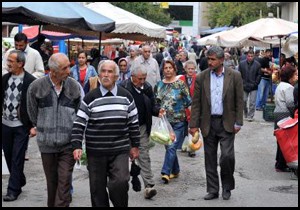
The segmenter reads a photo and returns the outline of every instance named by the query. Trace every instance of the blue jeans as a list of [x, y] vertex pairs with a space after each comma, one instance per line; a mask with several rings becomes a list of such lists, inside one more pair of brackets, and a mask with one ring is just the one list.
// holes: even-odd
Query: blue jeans
[[276, 89], [278, 85], [279, 84], [272, 83], [272, 96], [274, 96]]
[[261, 109], [265, 106], [269, 93], [271, 85], [271, 81], [270, 79], [266, 79], [262, 78], [258, 87], [256, 102], [256, 109]]
[[180, 169], [178, 160], [177, 153], [176, 154], [178, 148], [181, 148], [184, 138], [185, 128], [186, 122], [178, 122], [180, 123], [176, 123], [172, 124], [172, 127], [175, 133], [176, 137], [176, 141], [174, 142], [170, 145], [166, 145], [165, 148], [166, 150], [164, 162], [161, 172], [161, 174], [163, 174], [170, 175], [171, 173], [176, 174], [180, 172]]

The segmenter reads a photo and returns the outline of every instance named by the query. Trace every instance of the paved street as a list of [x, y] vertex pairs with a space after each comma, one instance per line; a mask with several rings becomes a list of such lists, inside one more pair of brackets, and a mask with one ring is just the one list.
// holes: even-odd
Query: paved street
[[[181, 170], [180, 177], [176, 179], [171, 180], [168, 185], [163, 184], [160, 179], [160, 172], [164, 156], [164, 149], [162, 145], [157, 145], [149, 151], [151, 151], [152, 164], [158, 193], [152, 200], [145, 200], [143, 197], [143, 192], [134, 192], [130, 183], [129, 200], [129, 206], [132, 207], [160, 207], [168, 207], [172, 206], [181, 207], [286, 207], [298, 207], [298, 180], [290, 173], [281, 173], [275, 172], [274, 168], [276, 149], [276, 142], [273, 133], [273, 122], [265, 122], [262, 118], [262, 112], [256, 112], [255, 121], [251, 122], [245, 121], [242, 129], [236, 137], [235, 147], [236, 155], [236, 169], [235, 173], [236, 183], [236, 189], [232, 191], [231, 200], [225, 201], [221, 198], [209, 201], [205, 201], [203, 198], [206, 194], [206, 185], [204, 163], [203, 148], [197, 152], [197, 156], [193, 158], [188, 157], [186, 153], [178, 153]], [[17, 201], [11, 202], [2, 202], [2, 207], [45, 207], [47, 204], [47, 195], [45, 177], [42, 167], [40, 155], [34, 138], [30, 139], [29, 150], [30, 161], [26, 161], [25, 168], [25, 174], [27, 178], [27, 183]], [[85, 167], [83, 166], [79, 169], [74, 169], [73, 180], [74, 190], [72, 207], [85, 206], [91, 206], [89, 189], [88, 174]], [[8, 175], [2, 175], [2, 195], [6, 194]]]

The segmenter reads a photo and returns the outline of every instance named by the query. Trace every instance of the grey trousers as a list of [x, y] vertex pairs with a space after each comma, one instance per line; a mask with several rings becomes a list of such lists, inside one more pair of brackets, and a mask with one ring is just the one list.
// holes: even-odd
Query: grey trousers
[[[244, 90], [244, 115], [246, 118], [250, 118], [252, 119], [254, 117], [256, 104], [257, 90], [254, 90], [250, 92], [245, 92]], [[249, 100], [249, 109], [248, 106], [248, 98]]]
[[148, 185], [154, 186], [153, 174], [151, 168], [151, 161], [149, 151], [149, 137], [146, 131], [146, 125], [142, 125], [141, 127], [140, 125], [140, 130], [141, 136], [140, 141], [139, 154], [138, 163], [141, 169], [141, 173], [140, 173], [143, 180], [145, 188]]

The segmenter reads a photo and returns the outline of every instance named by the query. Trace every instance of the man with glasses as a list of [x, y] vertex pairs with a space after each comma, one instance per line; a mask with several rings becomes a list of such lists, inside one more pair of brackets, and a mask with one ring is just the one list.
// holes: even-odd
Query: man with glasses
[[31, 137], [35, 136], [35, 131], [34, 127], [29, 119], [26, 107], [27, 91], [29, 86], [36, 78], [24, 70], [25, 60], [25, 56], [23, 52], [19, 50], [11, 50], [8, 55], [6, 64], [9, 73], [5, 74], [2, 78], [2, 146], [7, 164], [10, 174], [7, 192], [3, 199], [5, 201], [13, 201], [17, 199], [22, 190], [21, 188], [26, 185], [26, 178], [24, 174], [24, 158], [26, 149], [28, 144], [29, 136]]

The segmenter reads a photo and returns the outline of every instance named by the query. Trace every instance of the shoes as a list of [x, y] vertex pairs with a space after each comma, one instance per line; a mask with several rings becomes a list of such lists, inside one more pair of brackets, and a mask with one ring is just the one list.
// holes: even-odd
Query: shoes
[[9, 195], [5, 195], [3, 198], [3, 201], [9, 202], [12, 201], [17, 200], [18, 197], [11, 194], [7, 194]]
[[292, 172], [292, 169], [287, 167], [288, 168], [275, 168], [276, 172]]
[[249, 122], [252, 122], [253, 120], [253, 118], [247, 118], [248, 123]]
[[256, 111], [263, 111], [263, 108], [256, 108]]
[[217, 193], [208, 193], [204, 198], [204, 200], [210, 200], [215, 199], [219, 197], [219, 194]]
[[231, 191], [229, 190], [223, 189], [222, 196], [224, 201], [225, 200], [229, 200], [229, 199], [231, 195]]
[[156, 195], [157, 193], [156, 189], [153, 187], [146, 187], [144, 193], [145, 200], [146, 199], [150, 199]]
[[171, 173], [169, 177], [170, 179], [177, 178], [179, 177], [179, 173], [175, 174], [173, 174]]
[[188, 156], [191, 157], [195, 157], [196, 156], [195, 152], [188, 152]]
[[164, 175], [161, 176], [161, 178], [164, 182], [164, 184], [168, 184], [170, 177], [169, 176], [164, 174]]

